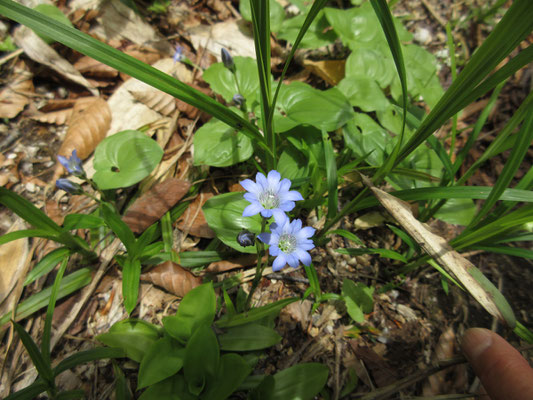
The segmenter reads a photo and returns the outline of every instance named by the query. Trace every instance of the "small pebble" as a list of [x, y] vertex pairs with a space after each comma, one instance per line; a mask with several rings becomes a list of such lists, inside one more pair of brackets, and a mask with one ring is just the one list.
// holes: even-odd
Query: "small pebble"
[[414, 40], [420, 43], [425, 44], [429, 43], [432, 39], [432, 35], [429, 29], [422, 27], [418, 27], [414, 33]]
[[26, 191], [27, 191], [31, 193], [35, 193], [37, 190], [38, 189], [34, 183], [30, 182], [29, 182], [25, 184]]

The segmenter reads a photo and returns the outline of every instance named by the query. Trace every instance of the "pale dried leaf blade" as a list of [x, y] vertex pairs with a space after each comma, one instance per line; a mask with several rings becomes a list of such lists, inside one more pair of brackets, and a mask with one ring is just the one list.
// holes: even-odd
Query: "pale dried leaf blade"
[[[28, 238], [23, 238], [9, 242], [0, 246], [0, 303], [2, 303], [6, 298], [18, 281], [20, 279], [25, 279], [22, 275], [25, 270], [26, 259], [28, 255], [29, 249]], [[25, 225], [20, 219], [14, 224], [13, 224], [9, 231], [10, 232], [16, 231], [24, 229]]]
[[65, 59], [59, 55], [56, 51], [49, 46], [30, 29], [24, 26], [16, 28], [13, 36], [17, 45], [22, 48], [27, 56], [38, 63], [45, 65], [72, 81], [87, 88], [93, 95], [98, 95], [98, 91]]
[[135, 99], [155, 111], [165, 116], [169, 116], [173, 113], [176, 108], [176, 101], [174, 97], [168, 94], [158, 90], [153, 89], [153, 90], [142, 91], [138, 91], [134, 90], [130, 92]]
[[128, 209], [122, 220], [131, 228], [133, 232], [138, 233], [142, 232], [151, 225], [157, 221], [187, 193], [191, 184], [187, 181], [175, 178], [170, 178], [158, 184], [154, 185], [151, 189], [136, 200]]
[[188, 292], [202, 283], [202, 279], [196, 276], [189, 271], [183, 268], [177, 264], [171, 261], [167, 261], [153, 268], [149, 271], [141, 275], [141, 279], [152, 282], [154, 284], [163, 288], [179, 297], [185, 296]]
[[7, 84], [0, 92], [0, 118], [13, 118], [20, 113], [29, 102], [28, 93], [33, 93], [34, 89], [32, 79], [32, 74], [28, 71], [16, 68], [14, 76], [10, 76]]
[[215, 238], [215, 233], [208, 225], [203, 212], [202, 207], [209, 198], [213, 197], [213, 193], [205, 192], [201, 192], [189, 206], [182, 216], [178, 219], [178, 228], [183, 231], [195, 236], [205, 238]]
[[45, 113], [41, 113], [31, 116], [30, 118], [39, 122], [48, 124], [63, 125], [69, 120], [72, 114], [73, 110], [71, 108]]
[[[515, 323], [515, 317], [508, 303], [490, 281], [469, 261], [463, 257], [449, 246], [445, 239], [433, 233], [413, 216], [409, 207], [405, 205], [403, 201], [373, 186], [365, 177], [365, 182], [382, 205], [428, 254], [436, 260], [463, 285], [468, 292], [493, 316], [513, 327]], [[497, 298], [498, 304], [496, 304], [495, 297]]]

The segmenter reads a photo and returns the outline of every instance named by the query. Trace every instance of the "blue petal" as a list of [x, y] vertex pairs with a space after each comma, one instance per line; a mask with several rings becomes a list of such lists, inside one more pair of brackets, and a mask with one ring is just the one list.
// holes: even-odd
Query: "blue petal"
[[300, 248], [297, 248], [294, 252], [294, 253], [304, 265], [309, 266], [311, 263], [311, 257], [309, 253]]
[[256, 175], [256, 181], [259, 186], [260, 184], [261, 190], [261, 191], [266, 189], [268, 188], [268, 184], [267, 179], [264, 174], [263, 174], [259, 172]]
[[63, 167], [68, 170], [69, 165], [68, 158], [64, 157], [64, 156], [59, 155], [57, 156], [58, 160]]
[[257, 196], [258, 195], [260, 194], [261, 190], [261, 189], [256, 183], [249, 179], [246, 179], [240, 182], [240, 183], [243, 188], [247, 191]]
[[285, 178], [280, 182], [280, 186], [279, 190], [280, 194], [282, 194], [289, 191], [291, 185], [291, 181], [289, 179]]
[[278, 271], [282, 269], [287, 264], [286, 255], [285, 253], [281, 252], [275, 259], [272, 266], [273, 271]]
[[262, 233], [261, 233], [257, 236], [262, 242], [266, 244], [270, 244], [271, 238], [271, 234], [269, 233], [264, 232]]
[[295, 236], [302, 228], [302, 221], [299, 219], [298, 219], [291, 222], [291, 234], [292, 232]]
[[316, 231], [314, 228], [310, 227], [304, 227], [304, 228], [297, 232], [295, 232], [295, 235], [299, 241], [300, 240], [306, 239], [314, 235], [315, 231]]
[[303, 250], [308, 251], [316, 247], [312, 241], [308, 241], [310, 242], [298, 243], [298, 248]]
[[272, 211], [274, 210], [268, 209], [264, 209], [261, 205], [262, 211], [261, 209], [261, 214], [264, 218], [268, 218], [272, 217], [273, 212]]
[[271, 244], [269, 248], [269, 252], [271, 256], [275, 257], [279, 255], [281, 252], [281, 251], [277, 245]]
[[243, 195], [244, 199], [250, 202], [251, 203], [258, 202], [258, 200], [255, 194], [247, 192]]
[[304, 200], [303, 196], [297, 191], [295, 191], [294, 190], [282, 194], [282, 197], [283, 201], [297, 201]]
[[274, 170], [273, 170], [268, 173], [267, 179], [269, 187], [270, 188], [276, 192], [279, 192], [280, 186], [280, 182], [281, 176], [279, 172]]
[[284, 201], [280, 203], [279, 208], [284, 211], [287, 212], [291, 211], [295, 207], [295, 203], [292, 201]]
[[297, 268], [299, 264], [299, 260], [298, 259], [293, 253], [286, 255], [287, 261], [287, 263], [293, 268]]
[[277, 208], [275, 209], [272, 210], [272, 211], [275, 221], [282, 225], [286, 218], [287, 218], [285, 214], [281, 209]]
[[249, 217], [257, 214], [261, 211], [262, 207], [258, 202], [254, 202], [245, 208], [243, 212], [243, 217]]

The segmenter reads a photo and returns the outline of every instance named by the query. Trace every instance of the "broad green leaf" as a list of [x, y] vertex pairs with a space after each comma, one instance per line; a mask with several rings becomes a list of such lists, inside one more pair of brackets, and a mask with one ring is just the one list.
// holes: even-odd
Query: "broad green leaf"
[[71, 250], [65, 247], [61, 247], [52, 251], [43, 257], [27, 275], [23, 285], [25, 286], [33, 282], [37, 279], [51, 271], [63, 258], [71, 253]]
[[[70, 27], [72, 27], [72, 23], [64, 13], [59, 9], [53, 5], [49, 4], [42, 3], [33, 8], [34, 10], [39, 12], [53, 19], [58, 22]], [[36, 34], [48, 44], [51, 44], [55, 42], [55, 40], [43, 33], [36, 31]]]
[[376, 81], [368, 77], [367, 76], [353, 76], [347, 77], [340, 81], [337, 87], [347, 98], [352, 106], [357, 107], [366, 112], [367, 112], [385, 109], [389, 103], [382, 90], [376, 82]]
[[278, 103], [279, 109], [285, 114], [287, 118], [300, 124], [304, 124], [311, 125], [321, 130], [332, 131], [344, 125], [347, 121], [353, 117], [353, 112], [352, 107], [344, 95], [338, 89], [333, 88], [323, 91], [314, 88], [302, 82], [295, 81], [287, 86], [284, 86], [280, 92]]
[[346, 145], [358, 156], [366, 156], [365, 160], [369, 165], [379, 166], [384, 163], [386, 147], [392, 149], [392, 139], [388, 133], [367, 114], [355, 113], [353, 118], [347, 122], [347, 123], [342, 129], [343, 134]]
[[364, 322], [364, 315], [373, 311], [373, 300], [372, 296], [374, 291], [374, 287], [368, 287], [360, 283], [356, 284], [352, 281], [344, 278], [343, 283], [342, 291], [349, 315], [354, 321], [360, 323]]
[[[259, 100], [259, 81], [257, 68], [255, 60], [249, 57], [241, 57], [237, 56], [232, 58], [235, 63], [236, 71], [235, 75], [228, 69], [224, 66], [222, 62], [213, 64], [209, 68], [205, 70], [202, 76], [204, 80], [208, 83], [213, 91], [221, 95], [229, 104], [235, 94], [240, 94], [245, 97], [247, 104], [252, 105], [254, 102]], [[224, 124], [227, 129], [228, 127], [226, 124]]]
[[133, 394], [130, 387], [129, 380], [125, 376], [123, 372], [117, 363], [113, 363], [113, 369], [115, 380], [115, 400], [133, 400]]
[[252, 369], [248, 363], [240, 356], [236, 354], [231, 353], [223, 355], [220, 359], [217, 375], [213, 381], [208, 383], [206, 391], [202, 396], [202, 400], [223, 400], [229, 397], [239, 386], [250, 373]]
[[[276, 32], [279, 30], [282, 23], [285, 17], [285, 12], [283, 6], [276, 0], [269, 0], [270, 14], [270, 27], [272, 32]], [[247, 21], [252, 21], [252, 15], [249, 1], [239, 1], [239, 10], [243, 19]]]
[[270, 316], [274, 316], [278, 314], [282, 308], [300, 299], [296, 298], [287, 298], [261, 307], [252, 309], [246, 312], [232, 316], [225, 315], [215, 322], [215, 325], [220, 328], [229, 328], [254, 322]]
[[53, 368], [53, 373], [54, 377], [69, 369], [73, 368], [79, 365], [93, 361], [102, 359], [121, 358], [126, 357], [124, 350], [119, 348], [99, 347], [91, 349], [77, 352], [60, 362], [57, 366]]
[[[307, 31], [301, 40], [299, 47], [302, 48], [314, 49], [329, 45], [334, 42], [337, 36], [335, 32], [329, 28], [329, 24], [322, 11], [320, 11], [317, 16], [310, 25]], [[306, 16], [302, 14], [291, 18], [284, 20], [277, 36], [282, 39], [294, 44], [306, 18]]]
[[281, 154], [278, 161], [277, 170], [281, 175], [283, 177], [293, 181], [300, 178], [307, 177], [309, 174], [309, 159], [304, 156], [301, 152], [291, 145], [284, 146], [284, 149]]
[[250, 203], [244, 199], [242, 192], [233, 192], [212, 197], [206, 202], [202, 208], [207, 222], [210, 228], [214, 230], [218, 238], [225, 244], [243, 253], [256, 253], [255, 247], [243, 247], [238, 244], [236, 240], [237, 236], [244, 228], [256, 234], [261, 233], [261, 217], [258, 215], [251, 217], [243, 217], [242, 214], [244, 210]]
[[204, 325], [210, 325], [214, 319], [216, 308], [216, 297], [214, 292], [212, 283], [208, 282], [193, 289], [187, 293], [180, 303], [178, 310], [175, 316], [168, 316], [163, 318], [163, 323], [165, 331], [171, 336], [180, 342], [185, 343], [198, 327]]
[[218, 167], [230, 166], [244, 161], [251, 157], [253, 153], [252, 141], [241, 132], [229, 127], [224, 123], [216, 119], [212, 119], [196, 131], [194, 135], [194, 165], [206, 165]]
[[221, 350], [228, 351], [250, 351], [263, 349], [274, 345], [281, 340], [281, 336], [274, 330], [268, 327], [258, 324], [253, 323], [226, 329], [228, 330], [226, 332], [218, 336]]
[[185, 353], [185, 357], [183, 365], [183, 371], [188, 384], [189, 390], [192, 394], [199, 395], [208, 383], [213, 381], [217, 373], [220, 358], [218, 341], [214, 332], [208, 324], [201, 324], [195, 331], [187, 343]]
[[141, 362], [146, 353], [160, 336], [159, 330], [153, 325], [141, 320], [133, 319], [128, 319], [114, 324], [107, 333], [98, 335], [96, 339], [110, 347], [117, 347], [123, 349], [127, 357], [139, 363]]
[[175, 374], [182, 368], [185, 355], [185, 348], [179, 343], [168, 336], [156, 340], [148, 350], [143, 358], [139, 368], [139, 372], [137, 390], [161, 381]]
[[151, 386], [141, 394], [138, 400], [197, 400], [197, 397], [189, 393], [186, 380], [182, 374], [177, 374]]
[[434, 217], [439, 219], [448, 223], [466, 226], [471, 222], [474, 217], [476, 213], [476, 208], [474, 202], [470, 199], [449, 199], [440, 209], [434, 216]]
[[[15, 320], [18, 321], [26, 317], [48, 305], [52, 287], [48, 287], [22, 301], [17, 307]], [[60, 299], [82, 288], [90, 283], [92, 278], [91, 269], [87, 268], [82, 268], [70, 274], [63, 279], [62, 280], [57, 298]], [[9, 312], [0, 317], [0, 326], [6, 324], [11, 318], [11, 312]]]
[[141, 132], [133, 130], [125, 130], [112, 135], [104, 139], [97, 147], [95, 151], [94, 162], [95, 173], [93, 179], [100, 189], [105, 190], [126, 187], [136, 184], [149, 175], [162, 159], [163, 151], [156, 141], [150, 138], [145, 134]]
[[274, 387], [271, 393], [264, 398], [267, 400], [289, 399], [308, 400], [313, 399], [320, 391], [324, 386], [328, 377], [329, 370], [326, 365], [315, 363], [302, 363], [281, 371], [277, 373], [273, 376], [274, 380]]
[[229, 254], [224, 252], [216, 251], [209, 251], [194, 251], [182, 252], [178, 253], [178, 264], [184, 267], [197, 267], [225, 259]]

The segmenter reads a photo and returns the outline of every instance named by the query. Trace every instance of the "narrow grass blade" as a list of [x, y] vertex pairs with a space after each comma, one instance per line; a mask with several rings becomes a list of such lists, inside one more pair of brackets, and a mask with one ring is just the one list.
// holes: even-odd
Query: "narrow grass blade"
[[71, 254], [71, 250], [65, 247], [61, 247], [52, 251], [42, 258], [38, 263], [28, 274], [24, 282], [24, 286], [30, 284], [42, 276], [50, 272], [65, 256], [69, 256]]
[[168, 75], [89, 36], [77, 30], [60, 23], [38, 12], [18, 4], [10, 0], [0, 0], [0, 14], [27, 26], [33, 30], [41, 32], [65, 45], [116, 69], [126, 74], [136, 78], [181, 100], [204, 111], [238, 130], [243, 129], [243, 133], [255, 140], [259, 145], [268, 150], [262, 136], [253, 124], [201, 92]]
[[49, 300], [42, 337], [41, 346], [41, 353], [47, 364], [51, 365], [50, 352], [50, 344], [53, 314], [55, 307], [60, 285], [69, 260], [69, 256], [65, 256], [63, 259], [53, 284]]
[[[51, 293], [51, 287], [48, 287], [21, 302], [17, 307], [15, 320], [18, 321], [47, 306]], [[62, 280], [57, 298], [60, 299], [85, 286], [91, 282], [91, 270], [88, 268], [83, 268], [70, 274]], [[0, 329], [10, 320], [11, 314], [10, 312], [3, 315], [0, 319]]]
[[79, 365], [89, 362], [102, 359], [113, 358], [121, 358], [126, 357], [124, 350], [120, 348], [100, 347], [88, 350], [79, 352], [74, 354], [60, 362], [57, 366], [53, 368], [53, 373], [54, 377], [69, 369], [73, 368]]
[[29, 386], [14, 393], [5, 398], [5, 400], [31, 400], [36, 399], [38, 395], [42, 393], [46, 390], [48, 386], [41, 380], [34, 383]]
[[327, 215], [328, 219], [332, 219], [338, 212], [338, 193], [337, 168], [335, 155], [332, 143], [327, 132], [323, 131], [322, 133], [322, 137], [325, 159], [326, 165], [326, 169], [328, 193], [328, 211]]
[[476, 227], [484, 216], [487, 215], [494, 205], [499, 199], [501, 195], [511, 182], [524, 158], [533, 139], [533, 113], [530, 113], [526, 118], [521, 129], [517, 134], [517, 139], [509, 157], [490, 194], [480, 210], [470, 224], [469, 229]]
[[108, 203], [103, 203], [101, 208], [103, 217], [106, 223], [116, 236], [119, 238], [126, 248], [128, 252], [130, 257], [134, 257], [136, 253], [136, 240], [134, 235], [130, 228], [126, 225], [115, 211], [114, 207]]
[[479, 245], [475, 246], [472, 246], [471, 249], [476, 250], [481, 250], [493, 253], [503, 254], [533, 260], [533, 250], [521, 248], [506, 246], [488, 246]]
[[131, 313], [137, 304], [139, 287], [140, 276], [141, 272], [141, 265], [139, 259], [132, 259], [128, 257], [125, 261], [123, 268], [123, 281], [122, 285], [124, 297], [124, 306], [127, 312]]
[[525, 340], [529, 343], [533, 343], [533, 332], [527, 328], [519, 322], [517, 322], [514, 332], [520, 337]]
[[404, 159], [446, 121], [469, 103], [504, 80], [518, 69], [533, 59], [533, 50], [532, 45], [520, 53], [499, 70], [482, 82], [493, 69], [518, 46], [518, 44], [533, 30], [533, 10], [529, 0], [516, 0], [511, 6], [486, 40], [476, 51], [466, 66], [430, 113], [424, 120], [419, 128], [403, 148], [398, 158], [397, 163]]
[[375, 183], [381, 181], [394, 167], [402, 145], [405, 131], [407, 112], [407, 103], [408, 101], [406, 72], [400, 42], [394, 24], [393, 18], [386, 0], [371, 0], [371, 4], [379, 20], [385, 35], [396, 66], [400, 81], [402, 90], [402, 106], [403, 112], [401, 133], [395, 146], [391, 154], [373, 178]]
[[46, 361], [40, 352], [38, 347], [31, 337], [24, 329], [21, 325], [14, 321], [12, 321], [14, 327], [21, 340], [41, 378], [48, 383], [48, 387], [53, 386], [53, 379], [54, 379], [50, 363]]

